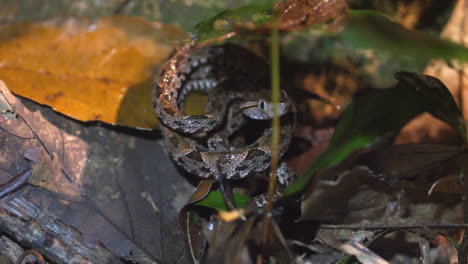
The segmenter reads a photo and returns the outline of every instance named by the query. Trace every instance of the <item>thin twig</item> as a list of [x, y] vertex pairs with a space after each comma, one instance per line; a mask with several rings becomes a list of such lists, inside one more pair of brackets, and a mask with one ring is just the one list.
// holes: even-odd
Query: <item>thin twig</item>
[[25, 185], [26, 185], [28, 181], [32, 174], [31, 169], [26, 169], [26, 170], [20, 173], [9, 180], [7, 182], [0, 184], [0, 198], [2, 198], [7, 195], [19, 189]]

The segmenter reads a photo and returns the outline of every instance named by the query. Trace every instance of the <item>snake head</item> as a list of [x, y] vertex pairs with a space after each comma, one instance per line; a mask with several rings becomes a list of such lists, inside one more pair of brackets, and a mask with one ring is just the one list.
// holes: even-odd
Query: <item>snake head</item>
[[[240, 104], [240, 107], [245, 115], [250, 118], [258, 120], [265, 120], [273, 118], [274, 114], [273, 103], [271, 99], [271, 91], [266, 90], [249, 94], [245, 101]], [[279, 116], [286, 114], [291, 108], [291, 103], [285, 91], [281, 90], [281, 94], [280, 101], [278, 108], [279, 112]]]

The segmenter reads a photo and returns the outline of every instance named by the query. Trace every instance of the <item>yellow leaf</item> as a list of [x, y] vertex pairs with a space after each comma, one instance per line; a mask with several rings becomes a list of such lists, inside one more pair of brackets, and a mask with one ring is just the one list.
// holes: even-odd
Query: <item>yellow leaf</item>
[[78, 19], [54, 20], [34, 24], [26, 23], [0, 27], [0, 77], [14, 93], [40, 103], [50, 105], [53, 109], [73, 118], [85, 121], [97, 120], [113, 124], [143, 128], [154, 128], [158, 125], [152, 109], [151, 96], [151, 87], [161, 65], [178, 42], [186, 37], [185, 33], [172, 26], [148, 22], [140, 18], [125, 16], [114, 16], [93, 21]]

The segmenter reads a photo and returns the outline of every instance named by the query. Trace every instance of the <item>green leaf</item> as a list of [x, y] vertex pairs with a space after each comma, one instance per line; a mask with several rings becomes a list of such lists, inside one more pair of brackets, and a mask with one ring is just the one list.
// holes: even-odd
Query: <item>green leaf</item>
[[[208, 207], [215, 209], [219, 211], [228, 211], [228, 209], [225, 204], [224, 201], [222, 193], [219, 191], [211, 191], [207, 196], [192, 205], [196, 205]], [[239, 207], [243, 207], [249, 200], [250, 199], [246, 196], [234, 193], [234, 200], [237, 206]]]
[[303, 176], [285, 190], [284, 195], [289, 196], [302, 191], [307, 185], [310, 180], [319, 170], [337, 165], [354, 152], [361, 149], [371, 147], [378, 143], [390, 145], [391, 140], [406, 123], [423, 112], [427, 112], [451, 125], [459, 132], [462, 143], [466, 142], [465, 122], [452, 96], [444, 84], [434, 77], [406, 72], [398, 72], [395, 77], [399, 80], [397, 85], [391, 88], [380, 90], [368, 95], [357, 98], [346, 108], [338, 124], [327, 148], [311, 165]]
[[194, 25], [200, 21], [207, 18], [212, 17], [220, 12], [229, 8], [236, 8], [250, 3], [252, 0], [192, 0], [190, 1], [182, 0], [160, 1], [148, 0], [142, 0], [138, 1], [135, 1], [135, 5], [143, 6], [145, 10], [147, 5], [153, 5], [154, 11], [146, 9], [146, 17], [153, 13], [155, 14], [154, 19], [160, 22], [168, 24], [175, 24], [181, 27], [185, 30], [189, 32], [195, 33]]
[[202, 21], [195, 26], [200, 41], [202, 41], [220, 36], [232, 31], [232, 27], [234, 23], [243, 23], [250, 22], [254, 24], [262, 24], [271, 20], [272, 18], [272, 5], [271, 1], [263, 1], [267, 3], [260, 4], [248, 5], [233, 9], [228, 9], [223, 11], [211, 18]]
[[362, 49], [373, 49], [377, 51], [386, 51], [401, 57], [409, 56], [415, 59], [427, 61], [434, 58], [449, 59], [457, 59], [461, 61], [468, 61], [468, 49], [461, 45], [425, 33], [407, 30], [400, 25], [390, 20], [378, 12], [374, 11], [360, 10], [349, 10], [350, 18], [341, 35], [342, 40], [347, 44]]
[[[299, 61], [316, 64], [321, 62], [340, 61], [344, 60], [359, 64], [358, 68], [366, 75], [366, 80], [380, 88], [387, 87], [392, 80], [388, 72], [395, 72], [403, 70], [419, 72], [423, 70], [429, 61], [433, 59], [457, 59], [466, 62], [468, 55], [468, 49], [462, 46], [441, 38], [436, 35], [423, 32], [411, 31], [392, 21], [377, 11], [351, 10], [341, 32], [332, 34], [325, 32], [320, 28], [311, 28], [302, 32], [295, 31], [284, 33], [282, 40], [282, 51], [284, 56]], [[369, 54], [369, 50], [374, 51]]]

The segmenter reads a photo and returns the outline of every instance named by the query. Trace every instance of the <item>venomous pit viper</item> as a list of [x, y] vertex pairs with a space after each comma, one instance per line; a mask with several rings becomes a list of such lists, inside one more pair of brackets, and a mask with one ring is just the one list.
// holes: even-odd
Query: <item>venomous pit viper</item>
[[[211, 46], [197, 49], [193, 41], [176, 49], [164, 66], [153, 88], [153, 103], [156, 114], [163, 125], [162, 130], [168, 151], [175, 162], [190, 173], [202, 178], [216, 178], [220, 173], [227, 179], [240, 179], [258, 172], [264, 172], [270, 165], [272, 128], [265, 128], [262, 134], [252, 143], [234, 147], [227, 138], [243, 126], [246, 118], [264, 120], [272, 118], [273, 114], [269, 87], [263, 80], [268, 78], [269, 68], [265, 60], [239, 46], [232, 44], [224, 44], [220, 46]], [[283, 116], [280, 128], [281, 137], [280, 158], [288, 148], [295, 125], [295, 107], [283, 91], [279, 107], [280, 116]], [[209, 101], [204, 115], [189, 115], [182, 112], [185, 99], [191, 92], [197, 90], [208, 92]], [[278, 172], [280, 181], [286, 181], [291, 177], [292, 171], [282, 164]]]

